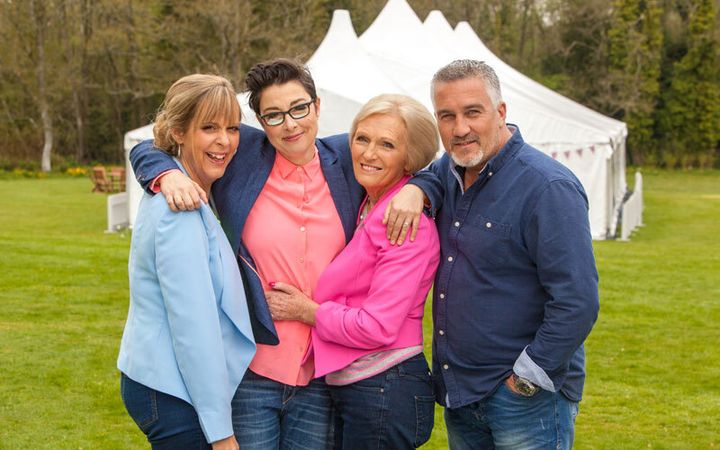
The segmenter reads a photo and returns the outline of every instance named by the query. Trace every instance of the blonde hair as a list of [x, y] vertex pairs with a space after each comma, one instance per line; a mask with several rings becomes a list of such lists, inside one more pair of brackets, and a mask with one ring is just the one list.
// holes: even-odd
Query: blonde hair
[[415, 173], [429, 164], [434, 158], [438, 149], [439, 141], [436, 124], [433, 116], [420, 102], [406, 95], [394, 94], [382, 94], [371, 99], [364, 105], [354, 118], [349, 137], [352, 144], [359, 123], [370, 116], [380, 114], [395, 116], [402, 120], [406, 128], [408, 153], [407, 158], [407, 166], [409, 173]]
[[219, 117], [225, 118], [228, 123], [239, 123], [241, 119], [241, 113], [235, 90], [230, 82], [222, 76], [203, 74], [193, 74], [181, 78], [174, 83], [167, 92], [164, 100], [157, 113], [153, 129], [154, 139], [154, 145], [172, 156], [178, 156], [180, 146], [173, 137], [173, 132], [187, 132], [193, 123], [211, 121]]

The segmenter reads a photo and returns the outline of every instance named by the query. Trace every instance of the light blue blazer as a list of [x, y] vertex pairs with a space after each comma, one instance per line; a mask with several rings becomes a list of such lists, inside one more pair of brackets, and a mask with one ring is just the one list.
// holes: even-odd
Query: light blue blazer
[[255, 352], [255, 347], [242, 280], [230, 245], [210, 207], [204, 204], [199, 210], [176, 213], [171, 211], [162, 195], [151, 196], [146, 193], [140, 204], [133, 232], [129, 262], [130, 300], [129, 314], [122, 339], [117, 367], [131, 379], [148, 387], [180, 398], [192, 404], [197, 412], [206, 439], [212, 442], [232, 435], [231, 400]]

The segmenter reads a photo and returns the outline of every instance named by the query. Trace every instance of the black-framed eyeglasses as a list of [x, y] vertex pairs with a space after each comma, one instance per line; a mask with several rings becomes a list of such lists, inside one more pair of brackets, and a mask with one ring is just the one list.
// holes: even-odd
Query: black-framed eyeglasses
[[267, 126], [278, 126], [284, 123], [286, 115], [291, 115], [289, 116], [296, 120], [306, 117], [310, 113], [311, 107], [315, 100], [314, 98], [308, 102], [299, 104], [286, 111], [274, 111], [261, 115], [260, 118]]

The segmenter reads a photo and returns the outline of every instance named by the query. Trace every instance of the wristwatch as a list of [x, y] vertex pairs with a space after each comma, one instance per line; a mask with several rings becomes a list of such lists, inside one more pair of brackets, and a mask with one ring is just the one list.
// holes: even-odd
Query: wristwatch
[[511, 376], [511, 378], [515, 388], [520, 395], [527, 397], [531, 397], [539, 392], [540, 388], [527, 379], [519, 376], [514, 373]]

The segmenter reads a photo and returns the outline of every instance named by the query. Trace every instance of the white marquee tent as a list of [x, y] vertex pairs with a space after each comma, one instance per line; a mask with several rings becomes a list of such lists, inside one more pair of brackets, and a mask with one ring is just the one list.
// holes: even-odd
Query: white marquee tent
[[[487, 48], [466, 22], [460, 22], [454, 30], [439, 11], [432, 11], [423, 23], [405, 0], [390, 0], [371, 26], [358, 38], [347, 10], [335, 11], [328, 33], [307, 64], [313, 74], [321, 101], [319, 136], [347, 132], [354, 116], [364, 102], [380, 93], [403, 93], [418, 99], [432, 111], [429, 83], [436, 70], [454, 59], [469, 58], [484, 60], [496, 70], [500, 79], [504, 99], [508, 105], [508, 122], [518, 124], [527, 141], [567, 166], [579, 177], [589, 195], [591, 231], [595, 240], [614, 236], [625, 190], [625, 141], [627, 129], [624, 123], [599, 114], [531, 80], [502, 61]], [[128, 169], [128, 219], [132, 226], [142, 192]], [[126, 153], [139, 141], [152, 137], [151, 125], [128, 132], [125, 137]], [[254, 115], [247, 105], [247, 98], [241, 94], [238, 98], [243, 109], [244, 123], [259, 127]]]

